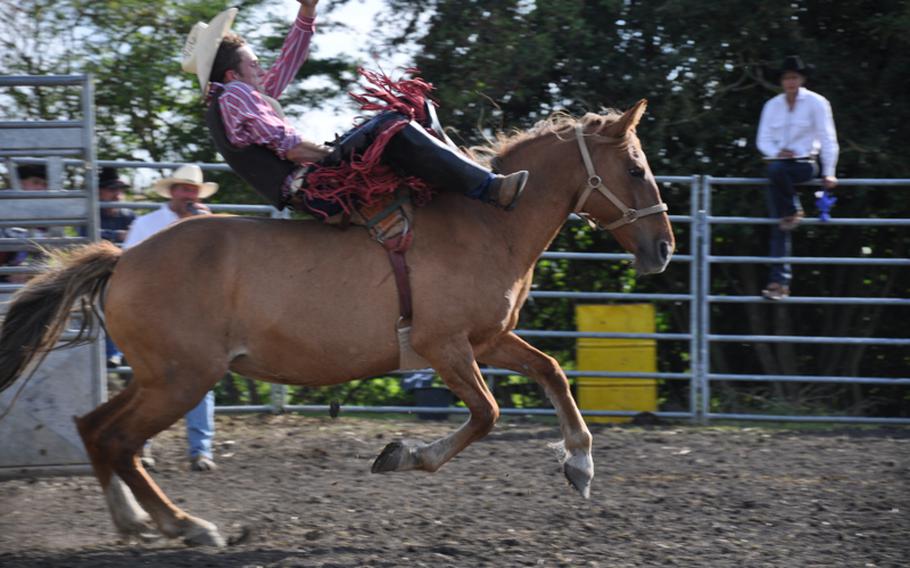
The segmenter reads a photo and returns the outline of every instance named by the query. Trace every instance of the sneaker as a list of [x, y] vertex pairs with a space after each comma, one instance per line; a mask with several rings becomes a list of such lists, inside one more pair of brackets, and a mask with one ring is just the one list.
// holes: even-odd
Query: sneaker
[[508, 211], [514, 209], [520, 196], [523, 191], [529, 175], [527, 171], [523, 170], [504, 176], [497, 175], [495, 180], [490, 184], [490, 188], [485, 201]]
[[779, 222], [779, 226], [782, 231], [791, 231], [795, 229], [800, 223], [804, 216], [804, 212], [798, 209], [794, 214], [781, 218]]
[[775, 282], [771, 282], [763, 289], [761, 293], [764, 298], [771, 300], [780, 300], [789, 297], [790, 291], [789, 286]]
[[190, 468], [192, 471], [203, 472], [212, 471], [218, 468], [212, 459], [202, 455], [198, 455], [191, 458]]

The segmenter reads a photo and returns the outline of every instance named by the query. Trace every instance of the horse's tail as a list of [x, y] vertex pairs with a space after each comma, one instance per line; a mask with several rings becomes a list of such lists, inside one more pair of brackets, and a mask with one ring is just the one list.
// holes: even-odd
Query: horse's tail
[[66, 251], [49, 252], [51, 258], [47, 268], [13, 296], [0, 332], [0, 392], [11, 386], [37, 356], [43, 357], [54, 348], [64, 329], [73, 305], [80, 300], [81, 324], [75, 337], [57, 347], [63, 347], [90, 342], [98, 321], [93, 312], [93, 306], [100, 296], [120, 257], [121, 251], [107, 241], [97, 243]]

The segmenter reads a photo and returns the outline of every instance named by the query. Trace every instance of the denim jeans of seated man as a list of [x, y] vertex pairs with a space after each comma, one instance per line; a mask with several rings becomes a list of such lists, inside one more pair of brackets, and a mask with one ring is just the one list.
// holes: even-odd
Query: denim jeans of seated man
[[[803, 211], [795, 185], [813, 179], [818, 174], [818, 166], [814, 161], [804, 160], [781, 160], [770, 162], [767, 173], [769, 180], [766, 193], [770, 218], [778, 219]], [[783, 231], [776, 223], [771, 226], [769, 256], [774, 257], [790, 256], [792, 252], [792, 240], [790, 231]], [[769, 281], [788, 286], [792, 278], [792, 269], [790, 263], [772, 264]]]

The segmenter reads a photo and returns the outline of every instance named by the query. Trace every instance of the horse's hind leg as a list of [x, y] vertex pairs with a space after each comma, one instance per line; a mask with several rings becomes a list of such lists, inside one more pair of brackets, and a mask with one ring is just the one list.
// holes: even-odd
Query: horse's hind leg
[[483, 437], [490, 432], [499, 416], [499, 408], [488, 388], [474, 358], [470, 344], [466, 340], [462, 343], [450, 342], [436, 354], [426, 354], [428, 359], [451, 391], [463, 401], [470, 411], [469, 419], [456, 431], [445, 437], [428, 444], [423, 444], [406, 441], [393, 442], [387, 446], [373, 464], [372, 472], [400, 471], [416, 469], [434, 472], [474, 441]]
[[109, 504], [115, 524], [120, 531], [136, 533], [136, 526], [130, 523], [129, 509], [135, 498], [165, 536], [173, 538], [181, 537], [190, 544], [223, 546], [225, 543], [214, 524], [187, 514], [170, 502], [141, 466], [139, 453], [145, 441], [174, 423], [197, 403], [221, 375], [211, 380], [200, 381], [190, 374], [172, 372], [168, 386], [152, 384], [143, 380], [143, 371], [136, 368], [134, 378], [129, 387], [113, 400], [84, 417], [77, 419], [77, 425]]
[[132, 493], [119, 477], [114, 473], [111, 465], [108, 461], [98, 459], [99, 453], [95, 446], [93, 433], [98, 431], [119, 415], [128, 411], [135, 390], [127, 389], [86, 415], [75, 420], [92, 463], [95, 474], [101, 485], [116, 529], [126, 539], [134, 537], [144, 540], [154, 539], [160, 536], [147, 512], [139, 506]]
[[566, 453], [563, 465], [566, 477], [577, 490], [586, 498], [590, 496], [590, 486], [594, 472], [591, 454], [592, 437], [572, 396], [567, 378], [556, 360], [533, 347], [513, 333], [507, 333], [478, 358], [484, 363], [525, 373], [544, 388], [556, 411], [564, 439]]

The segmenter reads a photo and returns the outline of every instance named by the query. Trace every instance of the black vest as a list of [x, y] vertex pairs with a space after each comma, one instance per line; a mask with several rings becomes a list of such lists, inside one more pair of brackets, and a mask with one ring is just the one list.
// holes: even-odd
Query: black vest
[[231, 144], [226, 135], [220, 109], [219, 94], [214, 95], [205, 116], [210, 135], [216, 148], [233, 170], [278, 209], [282, 209], [285, 205], [282, 187], [286, 179], [299, 165], [291, 161], [279, 158], [275, 153], [263, 146], [255, 145], [239, 148]]

